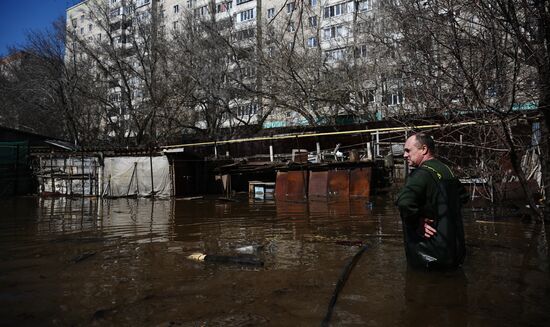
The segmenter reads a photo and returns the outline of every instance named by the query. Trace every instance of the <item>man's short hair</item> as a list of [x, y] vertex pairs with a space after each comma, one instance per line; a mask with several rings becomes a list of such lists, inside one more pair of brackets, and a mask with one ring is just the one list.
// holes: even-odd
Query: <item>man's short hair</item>
[[417, 143], [418, 148], [419, 147], [423, 147], [421, 146], [425, 145], [430, 153], [435, 153], [435, 143], [432, 137], [424, 133], [418, 133], [414, 135]]

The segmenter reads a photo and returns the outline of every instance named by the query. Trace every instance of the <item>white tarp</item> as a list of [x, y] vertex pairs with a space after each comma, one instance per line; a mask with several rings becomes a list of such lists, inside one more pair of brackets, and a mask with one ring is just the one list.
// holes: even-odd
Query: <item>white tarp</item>
[[[103, 182], [103, 190], [102, 195], [117, 197], [138, 195], [136, 196], [149, 196], [153, 191], [156, 196], [171, 196], [171, 186], [169, 164], [167, 157], [163, 156], [155, 157], [108, 157], [104, 158]], [[151, 173], [154, 186], [152, 189], [151, 185]]]

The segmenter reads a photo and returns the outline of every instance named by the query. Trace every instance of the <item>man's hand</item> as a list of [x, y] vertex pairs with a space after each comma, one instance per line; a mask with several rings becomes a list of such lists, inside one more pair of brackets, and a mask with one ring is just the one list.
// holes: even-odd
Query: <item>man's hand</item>
[[424, 238], [430, 238], [436, 234], [437, 232], [435, 228], [430, 225], [435, 221], [427, 218], [424, 218], [423, 221]]

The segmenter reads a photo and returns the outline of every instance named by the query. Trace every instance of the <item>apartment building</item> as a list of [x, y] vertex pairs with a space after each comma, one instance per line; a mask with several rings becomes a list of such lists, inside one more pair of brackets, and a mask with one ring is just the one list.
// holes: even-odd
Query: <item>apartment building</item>
[[[227, 64], [228, 74], [222, 78], [236, 81], [240, 88], [251, 92], [235, 92], [227, 102], [226, 108], [216, 113], [222, 127], [238, 126], [242, 124], [261, 124], [265, 127], [277, 127], [308, 123], [320, 117], [350, 115], [359, 107], [379, 118], [397, 108], [402, 108], [405, 100], [397, 77], [380, 70], [388, 70], [392, 63], [392, 55], [379, 49], [372, 35], [383, 32], [383, 13], [377, 0], [348, 1], [333, 0], [87, 0], [67, 9], [67, 43], [66, 60], [85, 60], [94, 55], [92, 49], [104, 49], [91, 63], [103, 78], [99, 78], [105, 85], [105, 91], [110, 108], [106, 117], [106, 125], [119, 125], [131, 120], [134, 112], [150, 104], [151, 89], [146, 78], [139, 78], [112, 68], [122, 56], [126, 65], [130, 61], [129, 71], [146, 73], [147, 69], [142, 63], [144, 57], [151, 56], [150, 45], [162, 38], [168, 48], [179, 38], [191, 33], [201, 36], [198, 23], [215, 23], [217, 35], [226, 35], [236, 58]], [[338, 91], [340, 102], [328, 101], [320, 105], [323, 94], [317, 94], [301, 101], [299, 93], [290, 101], [285, 100], [284, 84], [278, 97], [270, 96], [269, 91], [279, 86], [272, 81], [293, 77], [292, 70], [279, 77], [273, 77], [276, 57], [303, 57], [302, 63], [316, 61], [320, 75], [330, 75], [330, 69], [345, 66], [347, 71], [357, 70], [355, 87], [338, 89], [337, 77], [332, 88]], [[316, 82], [313, 78], [306, 87], [298, 84], [291, 88], [303, 87], [315, 93]], [[206, 127], [208, 123], [205, 117], [194, 122], [197, 127]], [[126, 127], [126, 137], [133, 132], [131, 127]], [[203, 33], [205, 38], [213, 35]], [[279, 63], [284, 71], [286, 65]]]

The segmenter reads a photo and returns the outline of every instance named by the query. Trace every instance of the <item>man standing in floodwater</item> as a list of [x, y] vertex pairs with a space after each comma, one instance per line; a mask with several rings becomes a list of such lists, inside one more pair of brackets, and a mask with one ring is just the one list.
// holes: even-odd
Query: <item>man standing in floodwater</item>
[[408, 264], [414, 267], [432, 269], [441, 269], [456, 268], [463, 263], [465, 255], [465, 242], [461, 208], [468, 198], [466, 191], [452, 172], [450, 168], [435, 158], [435, 143], [429, 135], [423, 133], [419, 133], [407, 138], [404, 148], [404, 157], [410, 166], [415, 168], [408, 177], [405, 185], [399, 193], [397, 201], [403, 225], [405, 249]]

